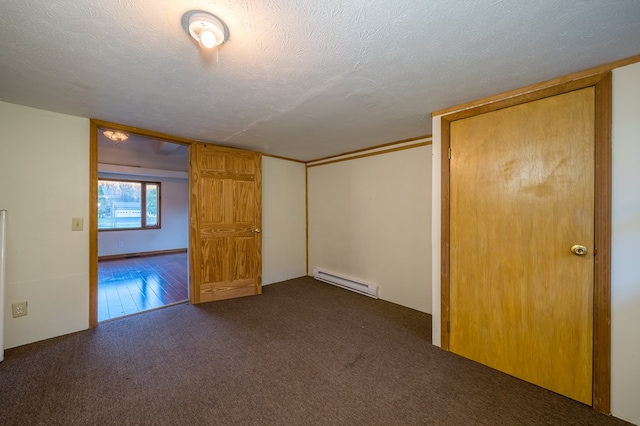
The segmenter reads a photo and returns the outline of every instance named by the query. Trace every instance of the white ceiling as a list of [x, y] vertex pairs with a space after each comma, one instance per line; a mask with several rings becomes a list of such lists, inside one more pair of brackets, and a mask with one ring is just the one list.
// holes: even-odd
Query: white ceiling
[[97, 139], [98, 143], [98, 155], [99, 171], [103, 171], [103, 164], [146, 168], [153, 169], [179, 171], [188, 171], [188, 151], [187, 146], [171, 143], [164, 140], [132, 134], [130, 134], [128, 139], [117, 144], [107, 138], [103, 135], [102, 131], [98, 131]]
[[[0, 100], [83, 117], [90, 117], [189, 138], [246, 148], [301, 160], [309, 160], [431, 133], [430, 112], [443, 108], [640, 54], [640, 0], [275, 0], [5, 0], [0, 3]], [[195, 9], [207, 10], [224, 20], [230, 31], [230, 41], [214, 52], [203, 52], [186, 34], [180, 21], [185, 12]]]

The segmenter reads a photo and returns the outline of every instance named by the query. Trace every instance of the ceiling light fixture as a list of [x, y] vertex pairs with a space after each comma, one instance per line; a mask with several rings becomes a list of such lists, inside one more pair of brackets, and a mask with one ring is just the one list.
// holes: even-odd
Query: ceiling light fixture
[[119, 143], [128, 139], [128, 135], [126, 133], [118, 131], [108, 130], [104, 130], [106, 131], [103, 131], [104, 136], [111, 140], [112, 141], [117, 145]]
[[198, 42], [201, 47], [208, 48], [212, 48], [218, 46], [227, 41], [229, 37], [229, 30], [221, 19], [207, 12], [194, 10], [184, 14], [182, 18], [182, 24], [184, 29]]

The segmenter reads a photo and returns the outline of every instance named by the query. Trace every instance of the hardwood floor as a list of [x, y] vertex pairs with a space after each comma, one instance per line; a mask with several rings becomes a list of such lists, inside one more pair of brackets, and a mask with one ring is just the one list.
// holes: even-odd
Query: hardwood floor
[[103, 321], [128, 315], [188, 300], [187, 265], [187, 252], [183, 253], [115, 260], [100, 261], [98, 268], [98, 321]]

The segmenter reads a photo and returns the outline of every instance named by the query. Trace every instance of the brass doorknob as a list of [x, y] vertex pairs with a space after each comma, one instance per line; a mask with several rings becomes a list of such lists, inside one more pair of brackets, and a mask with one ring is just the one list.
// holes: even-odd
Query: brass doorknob
[[586, 252], [588, 251], [587, 247], [586, 247], [582, 245], [573, 245], [570, 250], [571, 250], [572, 253], [579, 256], [583, 256], [588, 253]]
[[255, 229], [251, 232], [257, 233], [261, 233], [261, 230], [257, 228]]

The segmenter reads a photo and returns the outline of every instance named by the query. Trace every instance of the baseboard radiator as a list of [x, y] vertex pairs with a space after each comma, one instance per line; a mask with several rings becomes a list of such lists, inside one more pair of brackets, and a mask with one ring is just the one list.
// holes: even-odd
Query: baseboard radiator
[[362, 282], [354, 279], [341, 276], [319, 269], [313, 269], [313, 277], [318, 280], [344, 288], [374, 298], [378, 299], [378, 286]]

